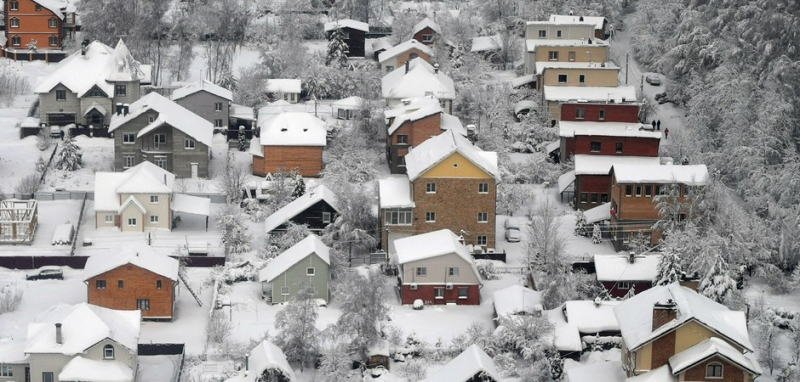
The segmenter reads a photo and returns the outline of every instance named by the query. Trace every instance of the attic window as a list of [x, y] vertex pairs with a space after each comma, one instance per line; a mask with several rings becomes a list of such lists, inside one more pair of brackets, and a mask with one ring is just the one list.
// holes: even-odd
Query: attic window
[[289, 130], [288, 129], [284, 127], [285, 128], [281, 128], [281, 132], [285, 132]]
[[110, 345], [105, 345], [103, 349], [104, 359], [114, 359], [115, 357], [114, 347], [113, 346], [109, 344]]
[[458, 163], [454, 163], [453, 166], [454, 168], [458, 168]]

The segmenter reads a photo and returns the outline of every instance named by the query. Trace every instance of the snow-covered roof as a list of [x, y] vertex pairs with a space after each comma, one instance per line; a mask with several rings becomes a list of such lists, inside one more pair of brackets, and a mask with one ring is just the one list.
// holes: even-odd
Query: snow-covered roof
[[438, 33], [442, 33], [440, 26], [431, 19], [427, 17], [416, 24], [415, 24], [412, 30], [411, 34], [412, 36], [426, 28], [431, 28], [434, 32]]
[[552, 338], [554, 345], [558, 351], [567, 352], [580, 352], [583, 348], [583, 344], [581, 340], [579, 331], [575, 325], [568, 323], [564, 314], [561, 306], [558, 307], [547, 311], [546, 312], [548, 320], [554, 327]]
[[[748, 350], [753, 352], [753, 346], [749, 340], [745, 316], [744, 312], [730, 310], [726, 307], [676, 282], [665, 286], [657, 286], [642, 292], [626, 300], [615, 308], [615, 314], [619, 323], [622, 336], [628, 349], [636, 350], [660, 336], [678, 327], [691, 320], [698, 322], [726, 338]], [[664, 304], [671, 301], [676, 305], [677, 313], [676, 318], [659, 328], [652, 328], [653, 308], [657, 303]]]
[[392, 44], [385, 38], [379, 38], [372, 42], [372, 50], [373, 52], [377, 52], [383, 50], [392, 49]]
[[101, 360], [95, 360], [78, 356], [71, 359], [62, 369], [58, 376], [59, 381], [105, 382], [129, 382], [133, 380], [133, 370], [128, 366], [119, 361]]
[[333, 108], [338, 109], [356, 109], [362, 105], [364, 101], [363, 98], [356, 96], [352, 96], [333, 102], [332, 104]]
[[606, 362], [598, 362], [578, 367], [571, 368], [566, 370], [567, 378], [567, 382], [625, 382], [627, 376], [620, 361], [610, 361]]
[[49, 10], [57, 17], [62, 20], [64, 19], [64, 14], [61, 10], [66, 10], [68, 3], [66, 0], [32, 0], [36, 3]]
[[502, 48], [503, 42], [501, 36], [497, 34], [490, 36], [479, 36], [472, 39], [470, 52], [482, 52], [494, 50], [498, 50]]
[[535, 63], [536, 75], [542, 75], [546, 69], [586, 69], [609, 70], [617, 70], [621, 69], [612, 62], [574, 62], [552, 61], [537, 61]]
[[171, 206], [172, 211], [204, 216], [210, 216], [210, 199], [208, 198], [176, 193], [173, 195], [173, 199], [170, 208]]
[[369, 32], [369, 25], [366, 23], [350, 19], [342, 19], [336, 21], [326, 22], [324, 25], [324, 31], [327, 32], [337, 29], [342, 28], [348, 28], [365, 32]]
[[262, 113], [260, 109], [259, 113], [258, 126], [260, 130], [260, 142], [262, 146], [325, 146], [327, 142], [327, 126], [325, 122], [311, 114], [300, 112], [286, 112], [275, 115], [271, 115], [267, 112]]
[[231, 104], [229, 112], [231, 118], [241, 119], [246, 120], [254, 121], [256, 120], [255, 116], [255, 112], [253, 108], [246, 106], [235, 104]]
[[270, 282], [296, 264], [305, 259], [313, 253], [320, 257], [326, 264], [330, 265], [329, 247], [324, 244], [317, 235], [311, 234], [305, 238], [286, 250], [269, 262], [267, 266], [259, 271], [259, 281], [264, 282]]
[[266, 91], [270, 93], [301, 93], [301, 79], [268, 79], [267, 82]]
[[40, 78], [35, 88], [34, 92], [38, 94], [49, 93], [56, 85], [61, 84], [80, 97], [96, 86], [110, 97], [114, 91], [114, 85], [112, 81], [130, 81], [134, 79], [145, 79], [147, 75], [141, 70], [144, 65], [140, 65], [131, 56], [121, 39], [114, 49], [98, 41], [94, 41], [87, 46], [86, 54], [82, 55], [80, 50], [72, 54], [60, 62], [54, 71], [47, 76]]
[[626, 379], [625, 382], [677, 382], [679, 378], [675, 376], [671, 373], [670, 367], [668, 364], [662, 366], [658, 368], [636, 376], [632, 377]]
[[384, 115], [388, 124], [389, 119], [427, 107], [437, 106], [440, 105], [438, 99], [430, 94], [426, 96], [409, 98], [402, 100], [402, 103], [395, 107], [384, 111]]
[[118, 194], [172, 194], [175, 175], [147, 161], [143, 162], [121, 173], [97, 172], [95, 176], [94, 207], [95, 211], [110, 212], [117, 212], [122, 205]]
[[522, 100], [515, 103], [514, 108], [514, 113], [517, 114], [524, 110], [528, 110], [531, 111], [535, 109], [537, 105], [535, 101], [529, 100]]
[[404, 123], [416, 121], [430, 116], [443, 113], [442, 109], [438, 103], [428, 105], [412, 111], [409, 111], [403, 114], [396, 116], [389, 127], [387, 133], [390, 135], [394, 134]]
[[760, 369], [756, 366], [743, 354], [721, 339], [712, 337], [693, 346], [669, 358], [669, 363], [673, 375], [677, 375], [697, 364], [717, 355], [722, 357], [744, 369], [752, 373], [757, 375], [761, 374]]
[[213, 124], [171, 100], [155, 92], [151, 92], [130, 105], [128, 114], [113, 114], [108, 132], [112, 132], [134, 119], [151, 110], [159, 114], [153, 121], [138, 131], [137, 139], [159, 127], [166, 124], [183, 132], [208, 147], [212, 147], [213, 131]]
[[337, 196], [329, 189], [323, 185], [319, 185], [302, 196], [289, 203], [265, 219], [265, 232], [268, 233], [296, 216], [320, 201], [324, 201], [338, 212], [338, 205]]
[[248, 360], [248, 367], [250, 371], [248, 374], [248, 381], [256, 381], [263, 373], [266, 369], [276, 369], [281, 371], [287, 376], [289, 381], [297, 381], [292, 369], [287, 360], [282, 350], [267, 340], [264, 340], [251, 351]]
[[465, 246], [460, 242], [458, 236], [448, 229], [440, 230], [412, 236], [400, 239], [394, 241], [398, 263], [402, 264], [454, 253], [462, 258], [470, 264], [474, 263], [472, 257]]
[[199, 81], [177, 89], [172, 93], [171, 99], [175, 101], [195, 93], [203, 91], [220, 97], [229, 101], [233, 101], [233, 95], [231, 91], [204, 79]]
[[702, 186], [707, 184], [709, 175], [706, 165], [688, 165], [684, 166], [676, 165], [659, 165], [655, 164], [647, 165], [619, 164], [614, 164], [613, 170], [617, 183], [656, 183], [665, 184], [676, 183], [694, 186]]
[[493, 293], [494, 307], [497, 317], [502, 317], [516, 314], [522, 312], [532, 312], [537, 305], [541, 309], [542, 300], [542, 296], [540, 292], [518, 285], [513, 285], [497, 291]]
[[594, 25], [595, 29], [600, 30], [604, 30], [604, 25], [607, 21], [606, 17], [598, 16], [592, 16], [570, 15], [551, 15], [549, 21], [559, 23], [573, 23], [590, 24]]
[[411, 183], [406, 175], [395, 175], [379, 180], [379, 192], [380, 208], [412, 208], [416, 206], [411, 196]]
[[585, 211], [584, 212], [585, 219], [587, 224], [593, 224], [601, 221], [610, 220], [611, 218], [611, 205], [609, 201], [592, 208]]
[[567, 320], [570, 324], [575, 325], [580, 333], [589, 334], [595, 334], [600, 332], [615, 331], [619, 331], [619, 326], [613, 308], [619, 305], [620, 301], [604, 301], [578, 300], [576, 301], [567, 301], [565, 304], [565, 312]]
[[378, 57], [378, 62], [382, 63], [397, 56], [406, 52], [412, 49], [415, 49], [422, 52], [429, 56], [433, 56], [433, 50], [426, 45], [414, 39], [410, 39], [406, 41], [399, 44], [380, 53]]
[[84, 117], [88, 115], [92, 110], [96, 110], [103, 115], [107, 114], [107, 110], [101, 105], [97, 102], [93, 101], [91, 105], [84, 111], [83, 115]]
[[[116, 342], [128, 349], [133, 351], [137, 349], [141, 320], [141, 312], [137, 310], [126, 311], [109, 309], [84, 303], [69, 305], [61, 303], [36, 316], [33, 322], [28, 325], [27, 338], [25, 353], [52, 353], [68, 355], [82, 354], [92, 346], [107, 338]], [[62, 344], [56, 343], [56, 323], [62, 324]]]
[[608, 175], [612, 167], [619, 164], [634, 164], [659, 165], [661, 161], [659, 157], [646, 157], [626, 156], [602, 155], [574, 154], [575, 170], [575, 174], [579, 176], [582, 175]]
[[549, 86], [545, 85], [543, 88], [544, 99], [548, 101], [556, 101], [565, 102], [569, 101], [580, 102], [612, 102], [616, 103], [629, 102], [637, 102], [635, 86], [602, 87], [566, 86]]
[[478, 345], [473, 344], [463, 352], [427, 378], [419, 382], [462, 382], [469, 381], [475, 374], [482, 373], [496, 381], [501, 381], [503, 378], [493, 361]]
[[559, 176], [558, 181], [559, 193], [563, 193], [566, 190], [572, 185], [573, 185], [576, 178], [575, 174], [575, 170], [571, 170], [566, 173]]
[[441, 130], [452, 131], [462, 136], [466, 137], [468, 134], [467, 130], [464, 127], [459, 118], [453, 115], [446, 113], [442, 113], [441, 118]]
[[[560, 149], [560, 140], [556, 140], [547, 144], [545, 149], [545, 153], [549, 153], [548, 154]], [[573, 175], [574, 177], [574, 173], [573, 171]]]
[[531, 74], [527, 75], [524, 75], [510, 80], [510, 83], [513, 88], [528, 84], [536, 80], [535, 75]]
[[402, 66], [385, 75], [382, 79], [382, 96], [386, 99], [402, 99], [422, 97], [430, 95], [440, 99], [451, 100], [455, 98], [455, 88], [452, 79], [441, 71], [437, 72], [431, 64], [421, 58], [416, 58], [409, 61], [409, 70], [406, 74], [406, 67]]
[[634, 256], [634, 263], [629, 263], [629, 255], [594, 255], [594, 261], [596, 269], [597, 280], [610, 282], [619, 281], [652, 281], [657, 275], [658, 262], [660, 261], [661, 255], [638, 255]]
[[0, 364], [14, 364], [27, 363], [28, 356], [24, 353], [25, 345], [25, 338], [21, 335], [14, 338], [8, 337], [0, 338]]
[[589, 39], [526, 39], [526, 50], [529, 52], [535, 52], [540, 47], [607, 47], [611, 45], [608, 42], [600, 39], [593, 38]]
[[428, 139], [412, 150], [405, 156], [407, 173], [411, 181], [416, 179], [428, 170], [457, 152], [466, 158], [475, 165], [480, 168], [495, 179], [499, 179], [497, 156], [497, 152], [487, 152], [474, 145], [467, 139], [451, 130], [449, 130], [435, 137]]
[[653, 131], [650, 126], [639, 123], [611, 122], [577, 121], [559, 121], [560, 137], [590, 136], [627, 137], [660, 139], [662, 136], [662, 131]]
[[147, 245], [142, 242], [129, 242], [120, 250], [90, 256], [86, 263], [83, 274], [84, 281], [118, 268], [130, 264], [139, 267], [174, 281], [178, 281], [179, 262], [171, 257], [160, 254], [152, 247]]

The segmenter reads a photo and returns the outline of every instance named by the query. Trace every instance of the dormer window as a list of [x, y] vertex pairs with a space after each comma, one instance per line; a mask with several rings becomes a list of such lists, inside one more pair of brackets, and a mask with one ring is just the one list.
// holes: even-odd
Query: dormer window
[[113, 346], [109, 344], [110, 345], [105, 345], [103, 349], [103, 353], [104, 359], [114, 359], [115, 357], [115, 353], [114, 348]]

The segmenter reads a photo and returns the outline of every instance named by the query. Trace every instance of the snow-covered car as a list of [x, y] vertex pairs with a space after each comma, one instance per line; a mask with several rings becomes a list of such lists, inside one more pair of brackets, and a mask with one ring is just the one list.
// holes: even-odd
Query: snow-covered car
[[524, 100], [516, 103], [514, 107], [514, 115], [518, 122], [525, 115], [529, 114], [532, 110], [533, 112], [537, 104], [533, 101], [528, 100]]
[[55, 266], [44, 266], [34, 273], [26, 276], [27, 280], [35, 280], [52, 279], [56, 279], [63, 280], [63, 271], [59, 267]]
[[520, 229], [518, 228], [506, 228], [505, 233], [505, 238], [507, 242], [520, 242], [521, 238], [520, 233]]
[[51, 125], [49, 129], [49, 133], [52, 138], [60, 138], [61, 131], [62, 131], [60, 126], [55, 125]]
[[662, 82], [659, 76], [655, 74], [651, 74], [646, 76], [645, 81], [649, 84], [655, 86], [660, 86]]

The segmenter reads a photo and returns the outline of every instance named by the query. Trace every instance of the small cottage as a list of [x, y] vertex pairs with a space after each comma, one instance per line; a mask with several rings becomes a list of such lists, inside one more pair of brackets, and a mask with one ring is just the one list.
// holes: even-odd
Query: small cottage
[[477, 344], [473, 344], [458, 356], [443, 366], [421, 382], [499, 382], [504, 380], [503, 375], [497, 368], [494, 362]]
[[268, 340], [264, 340], [250, 351], [244, 363], [244, 369], [224, 382], [291, 382], [298, 381], [282, 350]]
[[301, 196], [289, 203], [265, 219], [265, 234], [279, 235], [285, 232], [289, 223], [306, 225], [312, 232], [319, 233], [329, 224], [333, 222], [339, 212], [338, 199], [334, 193], [324, 185], [320, 185], [315, 188], [308, 191], [305, 195]]
[[661, 255], [636, 255], [631, 253], [626, 255], [595, 255], [594, 258], [597, 279], [605, 288], [612, 297], [623, 297], [632, 291], [635, 294], [640, 293], [652, 287], [653, 281], [657, 275], [658, 262], [660, 261]]
[[378, 55], [379, 64], [383, 73], [389, 73], [414, 59], [419, 58], [429, 63], [433, 63], [433, 50], [424, 44], [412, 39], [387, 49]]
[[321, 299], [328, 303], [330, 296], [330, 249], [315, 235], [310, 235], [285, 251], [272, 260], [268, 265], [259, 272], [259, 280], [262, 284], [262, 291], [266, 299], [273, 304], [290, 302], [301, 289], [308, 285], [314, 286], [315, 298]]
[[273, 102], [281, 99], [293, 104], [299, 102], [301, 91], [301, 79], [267, 79], [266, 92], [268, 97], [271, 102]]
[[329, 41], [331, 39], [335, 30], [341, 30], [344, 42], [348, 48], [346, 52], [347, 57], [357, 57], [361, 58], [365, 57], [365, 45], [366, 35], [369, 31], [369, 24], [351, 19], [343, 19], [324, 23], [324, 30]]
[[253, 156], [253, 174], [261, 176], [282, 171], [291, 171], [297, 169], [301, 176], [318, 177], [323, 167], [323, 151], [327, 143], [327, 126], [325, 122], [311, 114], [299, 112], [287, 112], [276, 115], [270, 115], [265, 111], [264, 116], [259, 112], [258, 126], [260, 130], [260, 137], [251, 141], [251, 152]]

